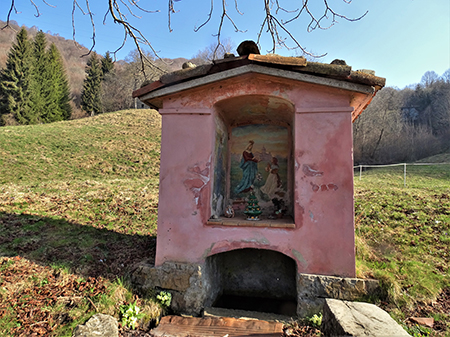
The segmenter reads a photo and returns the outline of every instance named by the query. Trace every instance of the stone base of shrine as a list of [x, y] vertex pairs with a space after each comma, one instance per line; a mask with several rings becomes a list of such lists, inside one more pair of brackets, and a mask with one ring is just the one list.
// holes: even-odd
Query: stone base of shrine
[[[309, 317], [322, 311], [327, 298], [351, 301], [360, 300], [380, 293], [379, 283], [375, 280], [295, 273], [294, 280], [285, 280], [289, 272], [274, 279], [273, 275], [265, 276], [256, 271], [249, 283], [248, 276], [243, 282], [247, 288], [241, 286], [231, 280], [224, 287], [224, 274], [226, 273], [220, 263], [208, 261], [204, 264], [196, 264], [168, 262], [156, 267], [144, 264], [138, 266], [132, 276], [133, 285], [143, 294], [162, 290], [170, 292], [172, 296], [171, 309], [176, 313], [200, 316], [206, 307], [215, 307], [217, 303], [228, 303], [227, 306], [218, 306], [227, 309], [244, 309], [240, 307], [233, 308], [233, 296], [238, 299], [236, 303], [244, 302], [249, 303], [254, 302], [254, 307], [244, 308], [246, 310], [259, 311], [266, 307], [272, 308], [277, 307], [282, 308], [274, 314], [281, 314], [300, 318]], [[293, 281], [295, 286], [293, 297], [286, 293], [280, 293], [279, 289], [288, 288]], [[268, 287], [267, 291], [260, 291], [264, 285]], [[271, 283], [275, 283], [279, 283], [279, 288]]]

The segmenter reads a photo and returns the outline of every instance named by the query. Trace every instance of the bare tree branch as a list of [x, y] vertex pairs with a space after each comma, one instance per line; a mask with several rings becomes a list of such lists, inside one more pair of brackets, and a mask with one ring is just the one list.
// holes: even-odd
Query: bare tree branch
[[[222, 11], [219, 25], [217, 34], [213, 35], [217, 37], [217, 45], [214, 52], [214, 58], [216, 57], [217, 49], [218, 51], [219, 47], [223, 47], [221, 43], [221, 36], [224, 20], [226, 19], [231, 23], [234, 28], [236, 32], [243, 32], [237, 26], [233, 20], [228, 14], [227, 11], [227, 7], [226, 0], [222, 0]], [[237, 11], [242, 15], [239, 11], [236, 6]]]
[[[362, 19], [367, 13], [355, 18], [348, 17], [334, 10], [327, 0], [304, 0], [290, 1], [294, 3], [301, 3], [298, 8], [287, 8], [289, 0], [263, 0], [264, 6], [261, 27], [257, 35], [258, 45], [263, 35], [269, 35], [272, 42], [270, 52], [275, 53], [278, 48], [299, 49], [305, 54], [314, 57], [321, 57], [325, 55], [314, 55], [306, 50], [299, 40], [288, 27], [290, 23], [303, 18], [307, 20], [306, 31], [311, 32], [316, 29], [328, 29], [341, 20], [353, 22]], [[144, 63], [148, 62], [142, 47], [147, 46], [155, 56], [159, 58], [158, 54], [151, 44], [139, 29], [130, 23], [127, 18], [128, 14], [136, 18], [142, 18], [137, 12], [148, 13], [159, 13], [160, 9], [152, 10], [144, 8], [139, 4], [139, 0], [107, 0], [108, 8], [103, 18], [104, 25], [108, 17], [112, 18], [114, 23], [118, 24], [123, 28], [124, 34], [122, 44], [115, 50], [114, 55], [123, 48], [129, 36], [135, 45], [141, 57], [144, 70]], [[228, 22], [236, 32], [245, 32], [236, 24], [235, 15], [245, 15], [239, 9], [239, 0], [233, 0], [235, 12], [229, 13], [226, 0], [221, 0], [222, 6], [218, 13], [218, 23], [217, 30], [214, 36], [218, 39], [214, 54], [223, 47], [221, 39], [224, 27]], [[84, 0], [84, 4], [80, 4], [79, 0], [72, 0], [72, 19], [73, 39], [75, 40], [76, 27], [75, 22], [75, 17], [77, 10], [83, 15], [88, 15], [92, 29], [92, 43], [89, 52], [93, 50], [96, 44], [95, 14], [91, 11], [90, 5], [93, 0]], [[175, 4], [178, 0], [167, 0], [168, 30], [172, 32], [172, 15], [176, 13]], [[193, 27], [196, 33], [212, 21], [214, 13], [214, 0], [210, 0], [210, 8], [205, 20], [201, 25]], [[11, 6], [7, 12], [6, 25], [2, 29], [8, 27], [13, 11], [17, 14], [15, 0], [10, 0]], [[313, 4], [323, 4], [322, 13], [318, 15], [311, 10]], [[30, 1], [36, 12], [35, 16], [40, 16], [40, 12], [35, 0]], [[56, 7], [45, 0], [40, 0], [49, 7]], [[352, 0], [342, 0], [345, 4], [350, 4]]]
[[42, 0], [44, 3], [45, 4], [50, 7], [55, 8], [56, 8], [56, 5], [52, 5], [47, 2], [48, 1]]
[[116, 0], [109, 0], [109, 11], [115, 23], [121, 24], [125, 31], [124, 42], [121, 47], [114, 52], [114, 55], [123, 47], [128, 36], [130, 36], [134, 42], [137, 48], [141, 62], [142, 67], [142, 71], [145, 75], [145, 64], [147, 63], [153, 68], [163, 73], [166, 72], [156, 65], [150, 60], [148, 58], [141, 48], [141, 44], [147, 45], [152, 51], [155, 55], [159, 55], [154, 49], [151, 44], [144, 36], [141, 31], [130, 24], [124, 17]]
[[8, 27], [10, 27], [10, 16], [13, 10], [14, 10], [16, 14], [18, 13], [16, 8], [15, 7], [15, 1], [13, 0], [11, 0], [11, 6], [9, 10], [8, 11], [6, 24], [3, 28], [2, 26], [2, 30]]
[[177, 2], [181, 0], [168, 0], [168, 27], [170, 32], [172, 32], [173, 31], [171, 27], [171, 15], [177, 12], [175, 10], [174, 7], [174, 1], [176, 1]]
[[30, 0], [31, 4], [35, 7], [36, 12], [35, 17], [39, 17], [40, 15], [40, 13], [38, 7], [34, 2], [33, 0]]
[[207, 20], [198, 27], [194, 27], [194, 32], [197, 32], [203, 27], [211, 20], [214, 7], [214, 0], [211, 0], [210, 9], [210, 11], [208, 15]]
[[92, 41], [93, 41], [90, 49], [88, 53], [82, 56], [84, 56], [89, 55], [92, 51], [94, 48], [96, 42], [95, 37], [96, 37], [95, 34], [96, 33], [95, 29], [95, 25], [94, 21], [93, 14], [90, 9], [89, 2], [89, 0], [84, 0], [86, 1], [87, 13], [89, 15], [91, 23], [92, 31]]
[[[294, 10], [288, 10], [281, 5], [281, 0], [264, 0], [265, 4], [265, 18], [262, 24], [262, 28], [258, 34], [258, 43], [266, 26], [266, 31], [272, 38], [272, 48], [269, 52], [275, 52], [278, 47], [284, 47], [288, 49], [294, 49], [299, 48], [304, 54], [315, 57], [322, 57], [327, 54], [318, 55], [314, 55], [306, 50], [293, 35], [287, 27], [288, 24], [299, 19], [304, 13], [309, 19], [309, 23], [307, 26], [307, 31], [311, 32], [316, 29], [328, 29], [336, 23], [338, 18], [351, 22], [360, 20], [368, 13], [367, 11], [362, 15], [356, 18], [350, 18], [344, 15], [339, 14], [330, 7], [327, 0], [322, 0], [324, 5], [324, 10], [322, 15], [318, 18], [310, 9], [309, 5], [309, 0], [302, 0], [302, 7]], [[296, 13], [293, 17], [285, 21], [279, 20], [276, 16], [280, 10], [285, 13]], [[293, 43], [295, 47], [289, 47], [285, 39], [279, 33], [279, 27], [289, 38]], [[343, 0], [345, 3], [350, 4], [352, 0]], [[275, 16], [273, 13], [273, 9], [275, 6]]]

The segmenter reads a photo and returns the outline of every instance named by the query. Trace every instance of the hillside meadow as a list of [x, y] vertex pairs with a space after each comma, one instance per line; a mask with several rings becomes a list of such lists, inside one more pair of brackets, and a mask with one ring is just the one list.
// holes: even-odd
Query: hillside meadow
[[[83, 119], [42, 125], [3, 127], [0, 131], [0, 336], [38, 335], [71, 336], [72, 329], [97, 312], [108, 313], [119, 318], [121, 306], [136, 303], [143, 309], [144, 317], [140, 325], [153, 324], [165, 309], [152, 294], [134, 294], [127, 277], [137, 262], [154, 262], [158, 195], [161, 118], [155, 110], [126, 110]], [[384, 291], [378, 298], [365, 299], [382, 306], [414, 336], [450, 336], [450, 282], [449, 278], [450, 214], [450, 165], [408, 167], [407, 186], [403, 187], [403, 168], [372, 169], [355, 178], [355, 222], [358, 277], [379, 279]], [[434, 329], [414, 324], [408, 317], [434, 317]], [[443, 154], [436, 161], [446, 161], [448, 156]]]

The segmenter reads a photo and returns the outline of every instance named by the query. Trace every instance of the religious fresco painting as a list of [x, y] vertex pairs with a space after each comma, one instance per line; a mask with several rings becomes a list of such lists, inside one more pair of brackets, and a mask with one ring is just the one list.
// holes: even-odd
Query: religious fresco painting
[[215, 152], [214, 179], [213, 193], [211, 213], [212, 217], [220, 217], [223, 213], [225, 205], [225, 198], [227, 178], [226, 179], [227, 171], [227, 159], [228, 137], [227, 128], [220, 118], [216, 118]]
[[232, 129], [230, 144], [230, 199], [234, 202], [238, 202], [247, 198], [252, 190], [262, 207], [268, 207], [273, 206], [274, 202], [281, 202], [288, 204], [288, 175], [289, 139], [288, 128], [281, 126], [257, 124], [241, 126]]

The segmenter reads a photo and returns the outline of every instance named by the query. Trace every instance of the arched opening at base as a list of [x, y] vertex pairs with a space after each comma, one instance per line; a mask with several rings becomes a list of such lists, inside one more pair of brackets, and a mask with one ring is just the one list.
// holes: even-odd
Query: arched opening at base
[[289, 316], [296, 316], [297, 308], [296, 265], [294, 260], [281, 253], [269, 250], [246, 248], [221, 253], [208, 257], [207, 262], [211, 271], [215, 273], [215, 283], [217, 287], [213, 292], [217, 295], [213, 301], [213, 307], [263, 312]]

